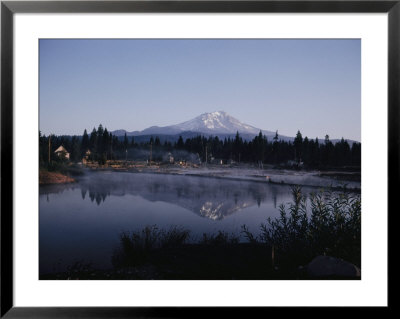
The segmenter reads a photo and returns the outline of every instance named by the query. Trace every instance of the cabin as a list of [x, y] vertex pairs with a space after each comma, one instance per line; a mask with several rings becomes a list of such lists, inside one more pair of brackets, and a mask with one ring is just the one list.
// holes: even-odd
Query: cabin
[[63, 158], [69, 160], [70, 158], [70, 154], [61, 144], [54, 152], [59, 158]]

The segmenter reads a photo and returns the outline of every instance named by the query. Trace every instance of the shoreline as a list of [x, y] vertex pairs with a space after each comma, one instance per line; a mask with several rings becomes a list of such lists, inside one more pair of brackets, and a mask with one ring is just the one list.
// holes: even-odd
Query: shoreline
[[69, 177], [69, 176], [56, 171], [52, 172], [44, 169], [40, 169], [39, 172], [39, 186], [49, 185], [60, 184], [67, 184], [74, 183], [77, 181], [73, 178]]
[[342, 190], [345, 188], [350, 191], [361, 192], [361, 173], [357, 172], [339, 171], [334, 171], [330, 170], [324, 171], [287, 170], [287, 169], [268, 168], [260, 169], [252, 167], [248, 165], [231, 167], [231, 166], [210, 165], [206, 167], [173, 165], [153, 165], [147, 166], [142, 164], [136, 165], [129, 164], [125, 166], [83, 166], [87, 169], [94, 172], [99, 171], [124, 172], [132, 173], [159, 174], [208, 178], [224, 179], [235, 181], [243, 181], [291, 186], [299, 185], [303, 186], [319, 188], [329, 188], [335, 190]]
[[[156, 164], [148, 165], [144, 162], [130, 162], [126, 163], [122, 161], [100, 166], [96, 163], [79, 164], [80, 174], [85, 175], [85, 172], [117, 172], [170, 175], [220, 179], [233, 181], [252, 182], [276, 185], [294, 186], [298, 185], [306, 187], [319, 188], [328, 188], [332, 190], [346, 190], [358, 193], [361, 193], [361, 172], [356, 171], [336, 170], [293, 170], [269, 167], [268, 166], [262, 169], [246, 164], [231, 166], [210, 164], [206, 166], [170, 164]], [[39, 169], [39, 186], [68, 184], [79, 182], [79, 176], [71, 177], [67, 174], [56, 171], [52, 172], [45, 169]]]

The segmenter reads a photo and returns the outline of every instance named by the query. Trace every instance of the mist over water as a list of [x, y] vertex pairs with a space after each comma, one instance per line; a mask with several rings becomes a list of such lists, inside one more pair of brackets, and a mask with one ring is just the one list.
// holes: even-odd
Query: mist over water
[[[190, 230], [192, 239], [201, 238], [203, 233], [215, 233], [219, 230], [238, 234], [245, 223], [254, 234], [258, 234], [260, 224], [266, 222], [267, 217], [277, 217], [279, 213], [278, 206], [291, 201], [291, 190], [290, 186], [244, 181], [233, 181], [221, 179], [172, 175], [117, 172], [102, 171], [84, 175], [77, 183], [71, 184], [40, 187], [40, 222], [39, 239], [40, 273], [64, 271], [66, 266], [78, 261], [91, 262], [95, 268], [111, 268], [111, 258], [113, 251], [119, 243], [119, 234], [123, 231], [137, 231], [149, 225], [156, 225], [160, 228], [168, 228], [174, 224]], [[304, 193], [310, 193], [316, 189], [303, 187]]]

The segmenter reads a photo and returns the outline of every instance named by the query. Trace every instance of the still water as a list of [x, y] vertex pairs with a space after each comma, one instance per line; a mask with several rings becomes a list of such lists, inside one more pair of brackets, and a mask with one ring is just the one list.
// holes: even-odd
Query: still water
[[[41, 274], [52, 272], [64, 271], [67, 266], [79, 261], [92, 264], [94, 268], [111, 268], [111, 257], [114, 249], [118, 246], [120, 233], [124, 231], [136, 231], [150, 225], [168, 229], [172, 225], [178, 225], [190, 230], [192, 239], [200, 238], [203, 233], [216, 233], [220, 230], [230, 233], [239, 234], [244, 223], [254, 234], [258, 233], [260, 224], [266, 222], [267, 217], [279, 217], [279, 204], [291, 202], [291, 188], [287, 186], [262, 183], [187, 176], [110, 172], [88, 173], [76, 183], [67, 185], [40, 186], [40, 194], [39, 265]], [[316, 190], [304, 187], [303, 192], [308, 193]]]

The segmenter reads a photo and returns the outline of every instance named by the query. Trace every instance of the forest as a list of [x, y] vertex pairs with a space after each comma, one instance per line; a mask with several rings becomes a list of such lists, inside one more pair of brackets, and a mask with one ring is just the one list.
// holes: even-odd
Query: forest
[[270, 164], [276, 166], [282, 166], [301, 167], [313, 169], [352, 167], [359, 169], [361, 165], [361, 143], [353, 142], [351, 146], [343, 137], [339, 142], [333, 143], [326, 134], [324, 141], [320, 142], [319, 138], [311, 139], [303, 137], [299, 130], [293, 141], [286, 141], [279, 138], [278, 131], [272, 139], [265, 137], [261, 132], [250, 141], [243, 139], [237, 131], [235, 137], [221, 139], [217, 136], [206, 136], [200, 135], [184, 140], [181, 135], [176, 142], [161, 142], [158, 136], [150, 137], [148, 141], [136, 142], [134, 136], [115, 136], [100, 124], [97, 129], [93, 128], [89, 135], [85, 129], [82, 136], [56, 135], [43, 135], [39, 131], [39, 162], [42, 167], [50, 161], [57, 161], [64, 160], [53, 152], [61, 145], [70, 153], [69, 160], [73, 162], [79, 162], [90, 152], [87, 158], [100, 164], [104, 164], [109, 160], [139, 160], [151, 162], [159, 162], [168, 161], [166, 157], [167, 153], [177, 161], [192, 161], [200, 163], [215, 163], [222, 164], [245, 163]]

